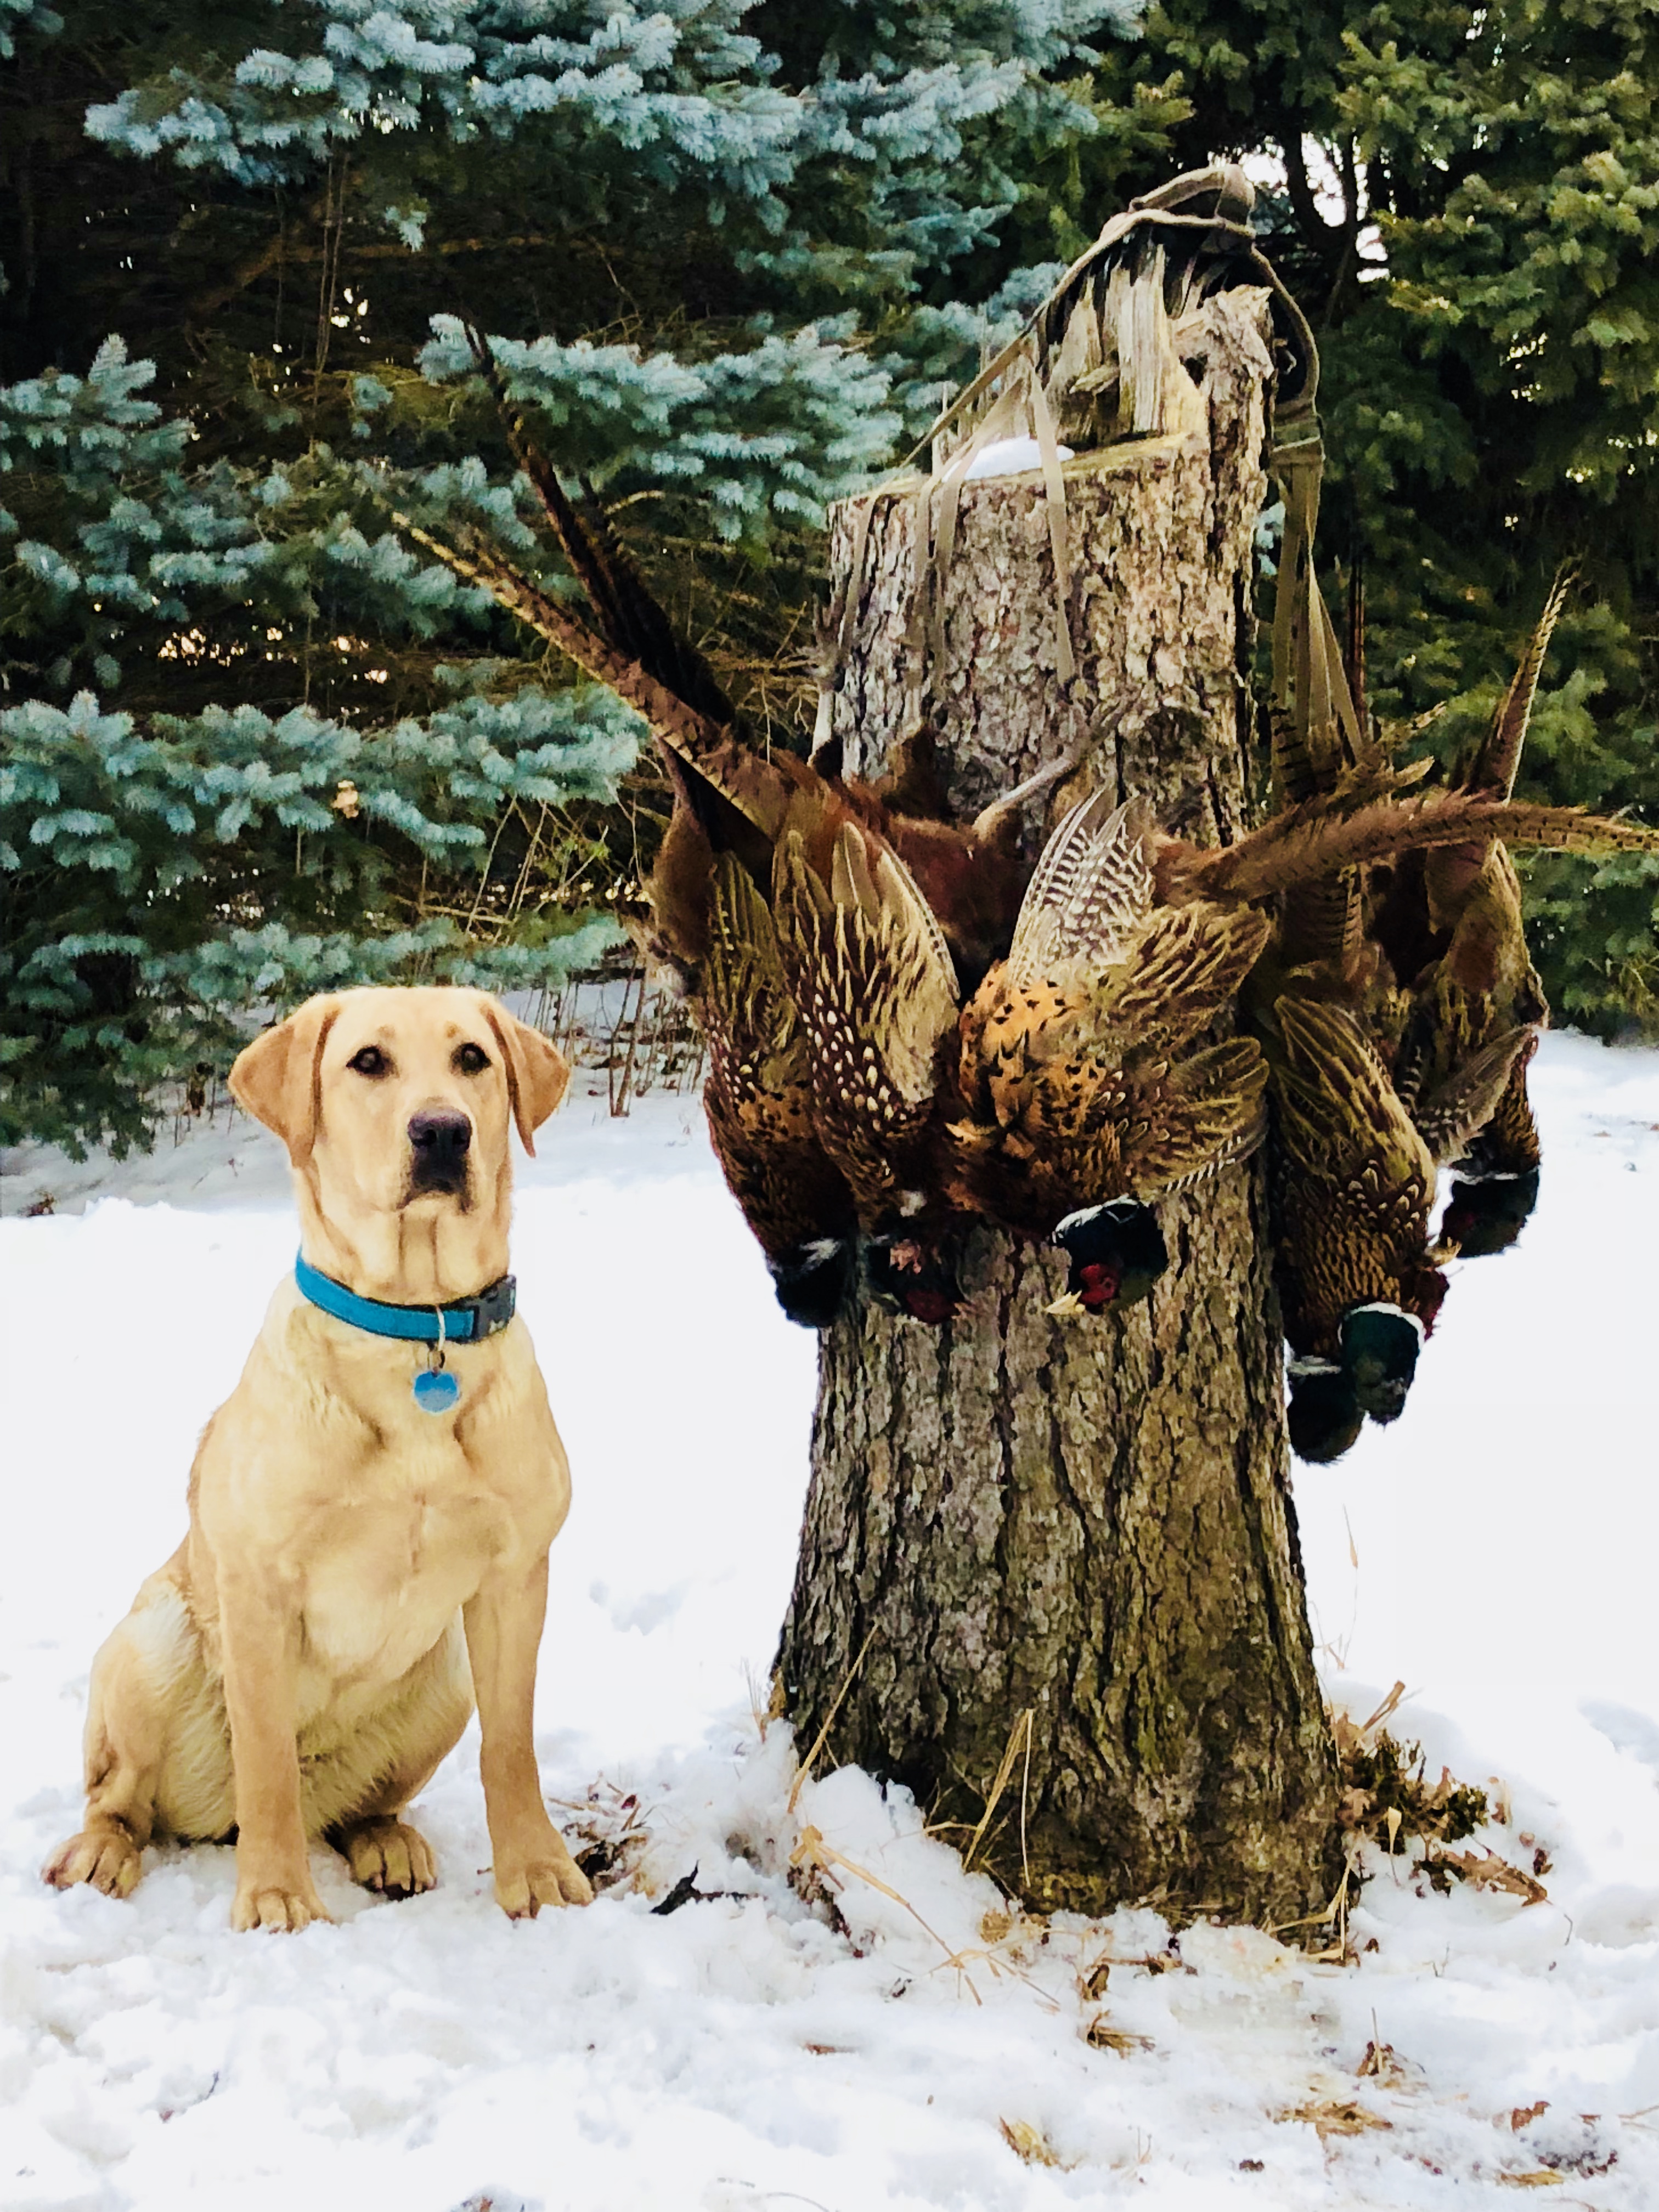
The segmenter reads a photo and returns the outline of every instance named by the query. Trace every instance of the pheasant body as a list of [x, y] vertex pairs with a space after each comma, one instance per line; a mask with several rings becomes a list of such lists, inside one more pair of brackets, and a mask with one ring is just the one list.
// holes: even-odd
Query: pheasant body
[[768, 1261], [780, 1301], [791, 1318], [808, 1326], [826, 1327], [842, 1308], [851, 1288], [858, 1222], [852, 1194], [821, 1143], [814, 1123], [807, 1042], [786, 983], [771, 920], [756, 887], [731, 854], [721, 854], [711, 867], [709, 942], [695, 1001], [709, 1054], [703, 1103], [712, 1141], [726, 1180]]
[[1271, 1063], [1275, 1142], [1271, 1179], [1277, 1281], [1291, 1359], [1291, 1431], [1299, 1455], [1318, 1461], [1335, 1457], [1354, 1440], [1363, 1414], [1386, 1420], [1398, 1417], [1416, 1364], [1417, 1346], [1437, 1317], [1446, 1284], [1429, 1257], [1428, 1228], [1436, 1190], [1433, 1160], [1394, 1089], [1388, 1070], [1351, 1013], [1334, 1001], [1285, 994], [1257, 1018]]
[[1150, 823], [1133, 803], [1111, 809], [1103, 791], [1076, 805], [1051, 837], [1022, 906], [1007, 958], [988, 975], [962, 1020], [958, 1085], [965, 1111], [951, 1127], [953, 1187], [962, 1202], [1024, 1238], [1051, 1238], [1066, 1217], [1126, 1200], [1144, 1202], [1206, 1174], [1257, 1140], [1265, 1071], [1258, 1047], [1238, 1037], [1199, 1050], [1188, 1048], [1226, 1006], [1267, 939], [1268, 921], [1250, 908], [1223, 908], [1201, 900], [1174, 908], [1158, 902]]

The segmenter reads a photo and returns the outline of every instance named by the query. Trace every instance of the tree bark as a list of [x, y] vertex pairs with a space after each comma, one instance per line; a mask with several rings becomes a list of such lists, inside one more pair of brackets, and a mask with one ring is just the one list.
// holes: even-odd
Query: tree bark
[[[1064, 1284], [1063, 1256], [979, 1229], [969, 1242], [963, 1310], [938, 1332], [865, 1304], [823, 1337], [811, 1476], [798, 1573], [778, 1659], [781, 1695], [804, 1748], [835, 1711], [823, 1756], [909, 1785], [931, 1823], [964, 1844], [981, 1821], [1012, 1747], [1002, 1795], [974, 1856], [1034, 1906], [1097, 1912], [1128, 1900], [1285, 1923], [1319, 1907], [1336, 1880], [1334, 1755], [1314, 1668], [1287, 1470], [1279, 1316], [1270, 1280], [1264, 1170], [1258, 1158], [1158, 1207], [1172, 1262], [1149, 1302], [1120, 1317], [1058, 1322], [1042, 1310]], [[1247, 823], [1252, 536], [1263, 497], [1270, 362], [1264, 293], [1237, 290], [1209, 303], [1198, 352], [1200, 427], [1081, 455], [1065, 467], [1074, 574], [1070, 628], [1079, 668], [1069, 701], [1054, 679], [1054, 579], [1041, 477], [980, 480], [964, 488], [929, 696], [953, 813], [965, 817], [1036, 768], [1083, 745], [1091, 780], [1141, 794], [1194, 838], [1230, 839]], [[836, 719], [851, 773], [878, 774], [906, 719], [916, 507], [902, 484], [877, 501]], [[832, 576], [846, 580], [855, 532], [844, 508], [832, 535]]]

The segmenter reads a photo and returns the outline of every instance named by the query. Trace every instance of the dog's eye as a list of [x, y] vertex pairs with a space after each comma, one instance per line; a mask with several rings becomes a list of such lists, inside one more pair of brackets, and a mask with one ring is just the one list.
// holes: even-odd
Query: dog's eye
[[465, 1042], [459, 1048], [453, 1057], [453, 1065], [460, 1073], [469, 1075], [477, 1075], [490, 1065], [487, 1054], [476, 1043]]
[[367, 1078], [380, 1078], [389, 1072], [390, 1064], [385, 1054], [377, 1046], [368, 1045], [360, 1049], [347, 1064], [350, 1068]]

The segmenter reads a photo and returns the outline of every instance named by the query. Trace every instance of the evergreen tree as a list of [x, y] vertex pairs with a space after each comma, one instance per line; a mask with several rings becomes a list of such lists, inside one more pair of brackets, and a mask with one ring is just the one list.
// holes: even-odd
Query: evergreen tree
[[[998, 279], [974, 272], [1037, 148], [1098, 130], [1097, 109], [1059, 76], [1084, 68], [1115, 0], [949, 0], [889, 20], [715, 0], [635, 14], [552, 0], [320, 0], [225, 11], [195, 0], [136, 15], [94, 1], [64, 17], [9, 2], [2, 118], [12, 210], [0, 225], [7, 292], [0, 403], [0, 866], [7, 886], [5, 1133], [139, 1136], [155, 1081], [233, 1050], [235, 1015], [356, 977], [432, 975], [551, 981], [599, 941], [589, 917], [636, 869], [653, 809], [629, 716], [568, 683], [488, 601], [398, 543], [392, 511], [480, 525], [533, 568], [541, 559], [494, 413], [476, 387], [455, 311], [499, 333], [502, 365], [557, 432], [560, 463], [588, 476], [682, 598], [760, 718], [803, 679], [777, 662], [776, 629], [799, 618], [825, 502], [878, 466], [1004, 319], [1037, 295], [1041, 271], [969, 312], [944, 305], [958, 289], [983, 302]], [[631, 808], [600, 812], [627, 779]]]

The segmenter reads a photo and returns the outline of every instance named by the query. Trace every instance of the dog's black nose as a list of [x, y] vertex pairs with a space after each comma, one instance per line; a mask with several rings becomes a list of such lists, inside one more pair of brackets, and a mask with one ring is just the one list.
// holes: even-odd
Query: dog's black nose
[[470, 1119], [459, 1112], [419, 1112], [410, 1118], [408, 1133], [413, 1151], [414, 1179], [417, 1187], [456, 1188], [465, 1173], [465, 1162], [471, 1135]]

